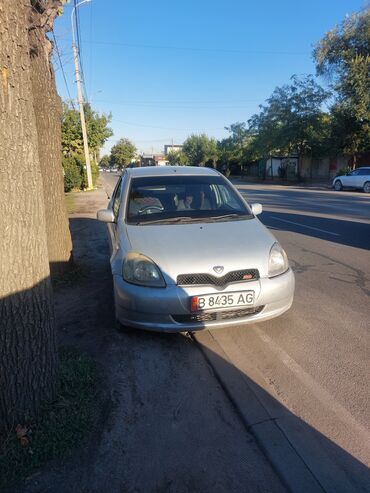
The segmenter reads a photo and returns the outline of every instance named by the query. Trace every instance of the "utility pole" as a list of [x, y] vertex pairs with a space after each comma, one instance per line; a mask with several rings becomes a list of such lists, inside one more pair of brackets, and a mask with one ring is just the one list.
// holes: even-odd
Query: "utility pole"
[[83, 98], [81, 88], [81, 83], [79, 67], [78, 56], [78, 52], [75, 40], [74, 25], [73, 18], [76, 9], [83, 4], [92, 1], [90, 0], [84, 0], [79, 3], [72, 9], [71, 18], [72, 29], [73, 45], [72, 43], [74, 61], [75, 69], [75, 73], [77, 88], [77, 93], [80, 112], [80, 117], [82, 130], [84, 150], [86, 169], [88, 186], [88, 190], [93, 188], [91, 168], [89, 151], [88, 144], [84, 111], [83, 102]]

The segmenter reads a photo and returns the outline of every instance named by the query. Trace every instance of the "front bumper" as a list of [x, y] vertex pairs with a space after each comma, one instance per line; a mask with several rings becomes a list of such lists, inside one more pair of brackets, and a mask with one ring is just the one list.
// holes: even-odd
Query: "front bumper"
[[[256, 281], [231, 284], [222, 290], [214, 286], [178, 286], [174, 285], [163, 288], [153, 288], [137, 286], [125, 282], [121, 276], [113, 276], [116, 313], [116, 317], [122, 324], [141, 329], [156, 331], [170, 332], [193, 331], [241, 325], [263, 321], [279, 316], [290, 308], [293, 301], [295, 282], [293, 273], [290, 268], [286, 273], [271, 279], [263, 278]], [[194, 314], [190, 309], [190, 297], [207, 294], [219, 294], [252, 289], [255, 293], [254, 313], [246, 313], [245, 307], [202, 311], [202, 314], [216, 314], [201, 320], [190, 320]], [[226, 315], [220, 316], [221, 312]]]

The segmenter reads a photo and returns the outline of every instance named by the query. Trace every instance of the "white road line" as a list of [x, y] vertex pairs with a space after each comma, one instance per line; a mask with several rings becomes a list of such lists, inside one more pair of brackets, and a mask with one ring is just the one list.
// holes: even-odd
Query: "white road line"
[[340, 234], [335, 233], [317, 228], [305, 225], [295, 222], [283, 219], [273, 216], [270, 217], [277, 220], [299, 226], [303, 228], [305, 228], [321, 232], [331, 235], [336, 236], [340, 236]]
[[370, 442], [370, 432], [360, 424], [356, 420], [349, 411], [345, 408], [325, 389], [310, 375], [269, 336], [259, 328], [256, 326], [255, 331], [262, 341], [266, 343], [286, 366], [292, 371], [305, 387], [309, 389], [313, 394], [325, 407], [330, 409], [341, 420], [344, 425], [352, 428], [360, 437], [365, 439], [366, 443], [366, 448], [370, 450], [369, 446]]

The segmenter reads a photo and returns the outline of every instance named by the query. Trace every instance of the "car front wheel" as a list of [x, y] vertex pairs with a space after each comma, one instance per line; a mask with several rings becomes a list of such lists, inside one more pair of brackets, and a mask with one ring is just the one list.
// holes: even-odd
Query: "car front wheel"
[[334, 189], [337, 191], [341, 191], [343, 189], [342, 182], [340, 180], [336, 180], [334, 184]]
[[370, 181], [368, 181], [364, 183], [363, 187], [363, 191], [366, 193], [370, 193]]

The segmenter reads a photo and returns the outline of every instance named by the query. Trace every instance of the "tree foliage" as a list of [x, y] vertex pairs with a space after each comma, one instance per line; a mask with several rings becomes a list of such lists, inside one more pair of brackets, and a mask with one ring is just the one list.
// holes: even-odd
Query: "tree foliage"
[[255, 137], [251, 143], [255, 154], [264, 157], [272, 154], [287, 155], [294, 153], [299, 156], [305, 154], [315, 152], [319, 153], [327, 133], [328, 117], [322, 110], [322, 105], [329, 98], [329, 93], [316, 83], [313, 76], [309, 75], [302, 78], [295, 76], [291, 77], [291, 83], [276, 88], [271, 96], [261, 108], [261, 112], [253, 116], [249, 121], [249, 132]]
[[126, 167], [134, 160], [137, 150], [135, 146], [129, 139], [125, 138], [121, 138], [111, 149], [110, 162], [111, 167], [117, 167], [118, 169], [122, 169]]
[[[86, 174], [82, 130], [80, 119], [80, 113], [68, 104], [64, 104], [62, 118], [62, 145], [64, 176], [64, 190], [68, 191], [79, 188], [86, 188], [87, 180]], [[89, 150], [91, 158], [91, 167], [93, 182], [95, 184], [99, 172], [97, 164], [95, 160], [104, 144], [113, 133], [111, 129], [108, 125], [111, 119], [111, 115], [101, 115], [92, 109], [88, 103], [84, 105]]]
[[182, 150], [173, 150], [168, 153], [167, 158], [168, 161], [171, 166], [184, 166], [188, 164], [188, 159], [187, 157]]
[[209, 165], [214, 166], [217, 160], [218, 156], [218, 149], [216, 140], [207, 136], [206, 134], [196, 135], [193, 134], [184, 141], [183, 148], [183, 152], [187, 158], [189, 165], [196, 166], [204, 166]]
[[99, 166], [102, 168], [106, 168], [105, 169], [110, 167], [110, 157], [108, 155], [104, 155], [100, 160], [99, 162]]
[[[69, 105], [64, 103], [63, 107], [62, 124], [62, 151], [65, 156], [70, 156], [75, 153], [83, 153], [83, 142], [82, 129], [80, 119], [80, 113]], [[108, 126], [111, 119], [111, 115], [100, 114], [92, 109], [87, 102], [84, 106], [88, 143], [90, 152], [98, 155], [100, 150], [109, 137], [113, 135], [112, 129]]]
[[336, 91], [336, 97], [332, 109], [333, 122], [331, 142], [338, 152], [350, 153], [355, 157], [357, 153], [370, 150], [370, 8], [363, 12], [357, 13], [345, 18], [343, 22], [328, 32], [315, 48], [314, 55], [318, 75], [324, 76]]

